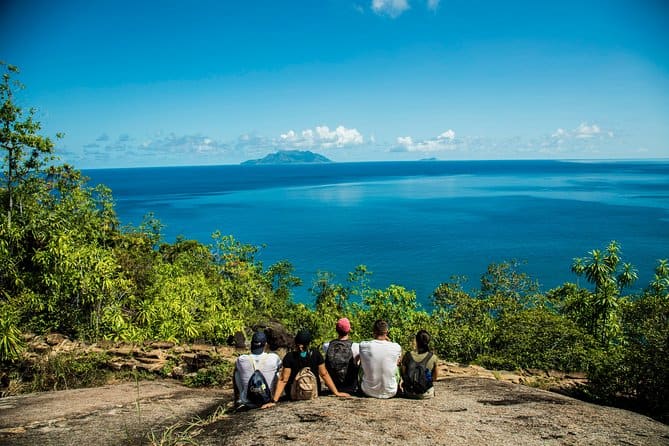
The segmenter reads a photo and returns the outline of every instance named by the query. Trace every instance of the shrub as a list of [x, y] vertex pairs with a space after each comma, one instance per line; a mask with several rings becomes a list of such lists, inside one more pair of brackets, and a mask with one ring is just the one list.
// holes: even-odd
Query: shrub
[[184, 377], [184, 384], [190, 387], [207, 387], [228, 385], [232, 379], [232, 375], [234, 368], [234, 364], [225, 360], [205, 368], [198, 370], [195, 375]]
[[110, 373], [106, 366], [108, 356], [103, 353], [87, 353], [83, 354], [64, 353], [46, 358], [22, 376], [23, 381], [28, 380], [27, 387], [32, 391], [60, 390], [95, 386], [105, 384]]
[[519, 368], [517, 364], [507, 358], [499, 356], [485, 354], [479, 356], [474, 362], [474, 363], [491, 370], [515, 370]]
[[385, 320], [389, 324], [390, 330], [389, 335], [392, 340], [398, 343], [406, 350], [411, 350], [415, 333], [421, 329], [429, 329], [429, 316], [420, 307], [416, 300], [415, 292], [407, 290], [403, 287], [391, 284], [386, 290], [375, 290], [363, 298], [363, 305], [353, 312], [360, 325], [363, 338], [371, 339], [372, 335], [372, 328], [375, 321], [379, 319]]
[[669, 421], [669, 351], [669, 299], [665, 296], [648, 294], [633, 302], [622, 311], [622, 343], [611, 347], [600, 355], [594, 363], [589, 374], [589, 394], [598, 401], [609, 404], [623, 404], [644, 412], [664, 422]]
[[4, 303], [0, 303], [0, 363], [11, 361], [18, 359], [23, 348], [23, 343], [20, 335], [20, 331], [17, 327], [18, 320], [14, 313], [10, 311], [10, 307]]
[[568, 371], [582, 371], [587, 370], [590, 356], [595, 346], [595, 340], [589, 335], [585, 333], [571, 321], [564, 317], [553, 313], [545, 308], [539, 307], [521, 311], [501, 319], [490, 347], [493, 355], [518, 368], [531, 368], [554, 369]]

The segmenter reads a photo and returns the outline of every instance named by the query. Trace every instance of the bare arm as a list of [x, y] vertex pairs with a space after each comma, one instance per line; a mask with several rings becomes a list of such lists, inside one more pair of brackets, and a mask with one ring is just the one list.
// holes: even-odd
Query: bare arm
[[279, 379], [277, 383], [273, 398], [273, 402], [267, 403], [260, 407], [264, 409], [274, 406], [278, 401], [286, 386], [290, 378], [291, 373], [291, 369], [284, 367], [281, 372]]
[[235, 405], [239, 399], [239, 391], [237, 383], [238, 375], [237, 365], [236, 362], [234, 367], [233, 374], [233, 384], [234, 400]]
[[326, 385], [335, 396], [342, 397], [350, 397], [350, 394], [343, 392], [339, 392], [336, 387], [326, 368], [324, 362], [318, 366], [319, 374]]

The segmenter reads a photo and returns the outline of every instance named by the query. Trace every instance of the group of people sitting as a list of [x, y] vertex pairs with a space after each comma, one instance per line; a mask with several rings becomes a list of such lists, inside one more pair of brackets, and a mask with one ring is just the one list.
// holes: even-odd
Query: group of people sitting
[[300, 330], [295, 337], [293, 349], [283, 355], [267, 350], [267, 334], [260, 330], [252, 335], [250, 354], [240, 355], [236, 361], [234, 373], [235, 404], [239, 409], [272, 407], [280, 401], [313, 399], [322, 393], [321, 382], [337, 397], [364, 396], [384, 399], [399, 396], [414, 398], [429, 398], [434, 396], [433, 382], [438, 376], [438, 357], [429, 350], [430, 334], [423, 329], [415, 335], [415, 350], [402, 355], [401, 346], [390, 340], [388, 323], [378, 319], [373, 325], [373, 340], [356, 343], [349, 339], [351, 328], [348, 318], [341, 318], [336, 323], [337, 338], [323, 345], [324, 356], [319, 349], [310, 348], [312, 337], [308, 330]]

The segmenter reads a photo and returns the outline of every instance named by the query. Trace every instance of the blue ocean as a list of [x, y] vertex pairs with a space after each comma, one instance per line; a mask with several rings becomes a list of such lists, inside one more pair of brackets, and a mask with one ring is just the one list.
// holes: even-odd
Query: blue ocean
[[617, 239], [622, 246], [623, 260], [634, 264], [640, 273], [636, 288], [646, 287], [658, 258], [669, 258], [669, 161], [568, 162], [564, 161], [424, 161], [280, 165], [242, 165], [84, 170], [92, 184], [103, 183], [112, 189], [121, 223], [138, 225], [149, 211], [164, 223], [164, 240], [172, 243], [179, 234], [208, 244], [215, 229], [250, 244], [264, 246], [259, 256], [266, 266], [279, 260], [289, 260], [305, 284], [294, 293], [297, 301], [310, 302], [309, 289], [318, 270], [334, 273], [336, 281], [345, 282], [348, 272], [363, 263], [372, 273], [372, 286], [382, 288], [394, 283], [416, 291], [419, 301], [427, 305], [432, 290], [455, 275], [468, 277], [465, 289], [478, 288], [480, 277], [490, 263], [515, 259], [523, 263], [520, 269], [539, 281], [544, 290], [578, 279], [569, 271], [572, 260]]

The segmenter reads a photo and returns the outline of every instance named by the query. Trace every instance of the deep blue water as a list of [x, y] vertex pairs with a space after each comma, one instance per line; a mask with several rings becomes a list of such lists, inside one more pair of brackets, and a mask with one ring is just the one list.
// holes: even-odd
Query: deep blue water
[[489, 263], [513, 259], [527, 262], [522, 270], [539, 280], [544, 290], [577, 278], [570, 272], [571, 260], [616, 239], [622, 244], [624, 261], [632, 262], [639, 270], [638, 288], [642, 288], [650, 281], [657, 258], [669, 258], [669, 161], [627, 162], [497, 161], [462, 161], [454, 162], [392, 162], [265, 166], [214, 166], [86, 170], [93, 183], [103, 183], [112, 188], [121, 222], [138, 224], [149, 210], [164, 223], [165, 241], [172, 242], [178, 234], [210, 244], [215, 229], [246, 243], [266, 246], [259, 256], [266, 266], [283, 258], [292, 262], [305, 285], [295, 293], [298, 300], [309, 301], [308, 289], [317, 270], [330, 271], [342, 283], [357, 264], [365, 264], [372, 273], [372, 285], [381, 288], [393, 283], [415, 290], [424, 304], [437, 285], [455, 275], [469, 276], [468, 288], [474, 288]]

